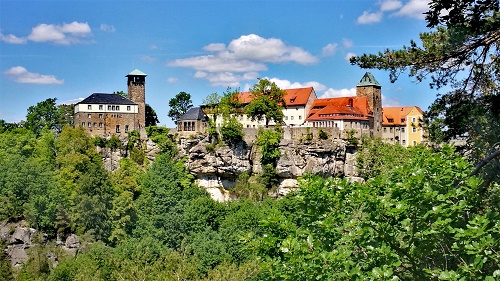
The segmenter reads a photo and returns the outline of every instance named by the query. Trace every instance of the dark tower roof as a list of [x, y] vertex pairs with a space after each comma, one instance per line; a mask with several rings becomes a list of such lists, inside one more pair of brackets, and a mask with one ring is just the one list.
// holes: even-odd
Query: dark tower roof
[[370, 72], [366, 72], [360, 81], [356, 86], [357, 87], [370, 86], [374, 86], [381, 87], [381, 86]]
[[137, 105], [134, 102], [118, 94], [95, 93], [94, 93], [93, 94], [83, 100], [77, 104], [113, 104], [133, 105]]
[[201, 108], [202, 107], [194, 107], [192, 108], [191, 108], [183, 115], [178, 119], [180, 120], [206, 120], [206, 115]]

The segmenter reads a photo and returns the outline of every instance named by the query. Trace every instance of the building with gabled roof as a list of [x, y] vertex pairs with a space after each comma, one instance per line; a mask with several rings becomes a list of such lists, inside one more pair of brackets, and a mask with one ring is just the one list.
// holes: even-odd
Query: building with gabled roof
[[192, 107], [177, 120], [177, 132], [205, 132], [208, 125], [208, 117], [204, 112], [201, 107]]
[[117, 135], [121, 137], [127, 136], [128, 132], [135, 130], [141, 131], [145, 126], [145, 78], [147, 75], [136, 69], [127, 75], [128, 98], [117, 94], [94, 93], [75, 105], [74, 114], [75, 126], [81, 126], [92, 136], [108, 137], [111, 135]]
[[371, 122], [373, 122], [373, 113], [370, 107], [369, 107], [367, 98], [363, 96], [364, 97], [352, 97], [326, 98], [316, 99], [313, 103], [307, 117], [305, 126], [310, 127], [331, 127], [338, 128], [341, 130], [346, 130], [357, 129], [361, 130], [368, 129]]
[[382, 129], [383, 127], [382, 139], [389, 143], [398, 143], [406, 147], [419, 144], [425, 139], [426, 135], [424, 129], [420, 126], [423, 116], [423, 111], [417, 106], [407, 106], [405, 107], [384, 107], [382, 111], [383, 115]]

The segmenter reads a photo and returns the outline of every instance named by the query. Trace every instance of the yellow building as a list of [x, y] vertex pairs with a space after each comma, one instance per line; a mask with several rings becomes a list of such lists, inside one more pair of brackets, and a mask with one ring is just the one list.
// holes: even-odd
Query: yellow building
[[382, 139], [387, 142], [392, 143], [398, 143], [406, 147], [419, 144], [424, 140], [426, 135], [421, 124], [423, 116], [423, 111], [417, 106], [410, 106], [408, 107], [384, 107], [382, 110], [383, 115], [382, 130]]

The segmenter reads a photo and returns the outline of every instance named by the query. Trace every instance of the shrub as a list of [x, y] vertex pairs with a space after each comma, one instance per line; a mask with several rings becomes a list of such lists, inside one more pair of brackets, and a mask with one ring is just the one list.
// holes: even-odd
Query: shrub
[[228, 145], [234, 145], [242, 141], [243, 141], [243, 125], [233, 116], [231, 116], [226, 122], [225, 120], [220, 130], [222, 136], [222, 140]]

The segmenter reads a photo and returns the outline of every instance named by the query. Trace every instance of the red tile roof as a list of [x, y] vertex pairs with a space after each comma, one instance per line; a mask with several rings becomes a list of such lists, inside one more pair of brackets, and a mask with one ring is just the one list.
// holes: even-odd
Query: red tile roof
[[[287, 106], [295, 106], [306, 105], [308, 100], [310, 96], [313, 92], [313, 87], [309, 87], [305, 88], [301, 88], [285, 89], [285, 93], [284, 97]], [[245, 104], [250, 102], [252, 99], [252, 92], [241, 92], [238, 96], [240, 101]]]
[[372, 116], [372, 111], [369, 106], [366, 97], [358, 97], [354, 96], [352, 97], [328, 98], [316, 99], [313, 103], [306, 121], [335, 120], [343, 119], [358, 120], [367, 120], [369, 116]]
[[[409, 107], [385, 107], [382, 109], [382, 113], [383, 117], [382, 125], [406, 125], [406, 117], [413, 108], [415, 108], [423, 115], [423, 111], [417, 106], [411, 106]], [[392, 119], [392, 122], [389, 122], [389, 119]]]

